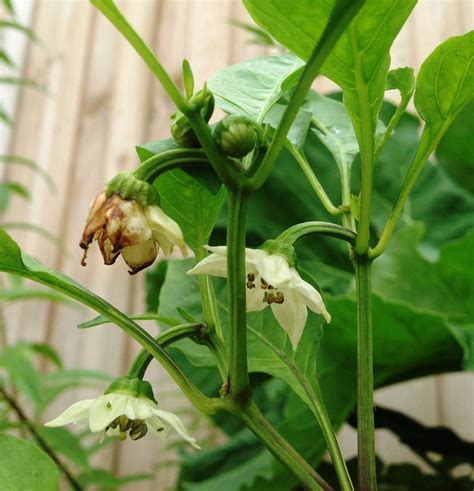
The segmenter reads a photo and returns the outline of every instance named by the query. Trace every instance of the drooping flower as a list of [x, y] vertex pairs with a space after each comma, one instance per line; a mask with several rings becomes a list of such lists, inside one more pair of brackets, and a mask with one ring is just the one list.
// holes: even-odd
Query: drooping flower
[[[262, 249], [247, 249], [245, 251], [246, 275], [246, 306], [247, 312], [259, 311], [269, 306], [279, 324], [287, 333], [295, 350], [302, 335], [307, 319], [307, 308], [318, 314], [322, 314], [326, 322], [330, 322], [331, 318], [318, 291], [311, 285], [302, 279], [294, 266], [289, 263], [288, 259], [284, 254], [270, 253]], [[221, 246], [215, 247], [205, 246], [212, 254], [201, 261], [187, 273], [190, 274], [205, 274], [213, 276], [227, 277], [227, 246]]]
[[143, 437], [148, 433], [158, 436], [165, 436], [168, 425], [174, 428], [178, 434], [195, 448], [200, 449], [194, 438], [188, 435], [179, 417], [172, 413], [159, 408], [155, 398], [150, 384], [137, 378], [119, 377], [111, 385], [104, 394], [95, 399], [88, 399], [74, 403], [54, 419], [44, 425], [52, 428], [80, 422], [87, 421], [91, 432], [95, 433], [102, 432], [109, 436], [118, 436], [121, 440], [125, 440], [128, 434], [132, 440], [137, 440]]
[[[130, 274], [134, 274], [152, 264], [155, 260], [161, 248], [167, 257], [172, 251], [176, 244], [185, 256], [187, 253], [182, 232], [178, 224], [168, 216], [164, 212], [157, 204], [150, 204], [138, 192], [134, 198], [131, 194], [103, 192], [97, 196], [91, 204], [86, 224], [80, 244], [85, 252], [81, 263], [85, 266], [88, 247], [93, 240], [97, 240], [105, 263], [109, 265], [114, 263], [117, 258], [121, 253], [130, 270]], [[147, 190], [153, 188], [148, 183], [140, 181], [139, 185]], [[138, 179], [132, 178], [134, 183]], [[125, 177], [130, 180], [130, 176]]]

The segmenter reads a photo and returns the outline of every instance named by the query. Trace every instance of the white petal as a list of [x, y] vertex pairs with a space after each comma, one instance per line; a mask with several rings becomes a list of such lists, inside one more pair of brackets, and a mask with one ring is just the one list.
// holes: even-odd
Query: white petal
[[265, 291], [260, 288], [259, 281], [259, 277], [256, 277], [254, 282], [256, 287], [251, 289], [246, 288], [246, 312], [253, 312], [262, 310], [269, 305], [263, 301]]
[[284, 303], [280, 304], [273, 303], [271, 306], [273, 314], [281, 326], [287, 333], [290, 339], [294, 351], [295, 350], [303, 333], [307, 318], [307, 309], [305, 305], [297, 301], [296, 296], [289, 290], [283, 292], [285, 297]]
[[282, 256], [278, 254], [271, 254], [273, 255], [268, 255], [260, 261], [255, 264], [258, 272], [265, 281], [275, 287], [278, 287], [288, 282], [293, 278], [293, 274], [286, 259]]
[[102, 431], [116, 418], [125, 414], [128, 396], [123, 394], [115, 393], [108, 394], [105, 394], [96, 399], [93, 403], [90, 409], [89, 427], [91, 432], [98, 432]]
[[227, 260], [225, 256], [215, 254], [211, 254], [195, 265], [192, 269], [186, 273], [190, 275], [203, 274], [222, 277], [227, 277]]
[[184, 439], [190, 443], [194, 448], [199, 449], [201, 448], [196, 442], [195, 438], [191, 437], [192, 436], [187, 435], [186, 431], [180, 419], [174, 414], [170, 412], [158, 409], [154, 409], [154, 414], [174, 428], [179, 435]]
[[256, 249], [246, 248], [245, 251], [245, 259], [246, 263], [255, 266], [259, 263], [265, 260], [269, 255], [267, 252], [261, 249]]
[[327, 323], [331, 322], [331, 317], [326, 308], [323, 300], [320, 294], [313, 286], [301, 279], [298, 274], [298, 279], [291, 282], [298, 300], [303, 303], [307, 305], [312, 311], [318, 314], [322, 314]]
[[57, 427], [65, 425], [72, 423], [76, 423], [88, 419], [91, 406], [96, 399], [89, 399], [81, 401], [75, 403], [70, 406], [58, 416], [54, 419], [46, 423], [45, 422], [45, 426], [52, 427]]
[[157, 404], [150, 400], [142, 397], [140, 398], [130, 397], [128, 401], [127, 412], [124, 414], [131, 419], [135, 419], [146, 420], [153, 417], [155, 409], [157, 409]]
[[163, 249], [166, 255], [170, 254], [174, 244], [179, 246], [184, 256], [187, 254], [182, 231], [177, 223], [172, 219], [158, 206], [148, 206], [145, 210], [145, 214], [149, 225], [153, 232], [153, 237]]
[[227, 246], [212, 246], [206, 245], [203, 247], [212, 253], [217, 254], [215, 255], [226, 257], [227, 255]]
[[169, 433], [169, 427], [165, 425], [161, 419], [156, 416], [154, 416], [146, 420], [146, 423], [151, 434], [165, 441]]

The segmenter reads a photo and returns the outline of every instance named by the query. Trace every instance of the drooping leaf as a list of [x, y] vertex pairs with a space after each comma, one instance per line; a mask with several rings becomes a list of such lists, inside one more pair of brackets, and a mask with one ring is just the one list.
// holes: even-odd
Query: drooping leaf
[[33, 80], [25, 78], [17, 77], [0, 77], [0, 84], [15, 85], [24, 88], [30, 88], [46, 94], [48, 93], [47, 88], [43, 85]]
[[19, 183], [13, 182], [2, 182], [0, 185], [0, 212], [5, 212], [8, 207], [10, 199], [10, 194], [15, 194], [23, 198], [30, 201], [31, 197], [29, 190], [23, 185]]
[[16, 65], [15, 64], [11, 58], [5, 50], [0, 48], [0, 62], [10, 68], [15, 68]]
[[[39, 42], [40, 40], [34, 31], [26, 26], [14, 20], [9, 19], [9, 20], [2, 19], [0, 22], [0, 30], [5, 29], [12, 29], [20, 31], [24, 33], [31, 41], [35, 42]], [[3, 0], [7, 3], [10, 3], [10, 0]]]
[[398, 90], [402, 100], [402, 104], [406, 109], [406, 107], [414, 92], [415, 88], [415, 77], [413, 68], [408, 67], [404, 67], [391, 70], [387, 73], [386, 88], [387, 91], [394, 90]]
[[218, 71], [208, 82], [209, 89], [213, 92], [218, 107], [230, 114], [244, 115], [258, 122], [262, 122], [270, 109], [281, 97], [285, 91], [289, 90], [296, 82], [303, 65], [302, 61], [294, 56], [288, 54], [254, 58]]
[[0, 436], [0, 479], [2, 490], [7, 491], [29, 490], [30, 491], [60, 491], [60, 478], [58, 470], [52, 459], [31, 442], [8, 435], [4, 434]]

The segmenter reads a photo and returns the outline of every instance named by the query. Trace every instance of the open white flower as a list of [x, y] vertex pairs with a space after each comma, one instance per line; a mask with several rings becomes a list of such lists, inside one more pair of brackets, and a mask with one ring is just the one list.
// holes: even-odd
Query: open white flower
[[109, 265], [114, 263], [117, 257], [121, 254], [129, 267], [131, 275], [137, 273], [154, 262], [161, 247], [166, 256], [170, 255], [175, 245], [179, 247], [184, 256], [187, 252], [182, 232], [178, 224], [168, 216], [164, 212], [159, 206], [155, 205], [144, 206], [138, 201], [134, 199], [124, 199], [116, 193], [107, 198], [106, 193], [100, 193], [90, 205], [89, 213], [80, 246], [85, 252], [81, 263], [85, 265], [88, 247], [93, 240], [97, 240], [105, 263]]
[[[311, 285], [302, 279], [294, 267], [290, 266], [286, 257], [280, 254], [271, 254], [264, 250], [246, 248], [245, 253], [246, 273], [247, 277], [246, 288], [246, 306], [247, 312], [259, 311], [270, 306], [275, 317], [281, 326], [287, 333], [295, 350], [302, 335], [307, 318], [307, 308], [318, 314], [322, 314], [326, 322], [330, 322], [331, 318], [318, 291]], [[205, 246], [212, 254], [201, 261], [187, 273], [190, 274], [205, 274], [214, 276], [227, 277], [227, 246], [221, 246], [215, 247]]]
[[170, 412], [158, 408], [150, 384], [135, 378], [119, 377], [104, 394], [95, 399], [88, 399], [74, 403], [57, 417], [44, 425], [50, 427], [57, 427], [69, 424], [88, 421], [91, 433], [104, 432], [109, 436], [119, 436], [120, 440], [125, 440], [128, 434], [132, 440], [140, 439], [148, 433], [162, 437], [166, 435], [168, 425], [175, 429], [178, 434], [195, 448], [200, 449], [195, 439], [187, 434], [184, 426], [178, 416]]

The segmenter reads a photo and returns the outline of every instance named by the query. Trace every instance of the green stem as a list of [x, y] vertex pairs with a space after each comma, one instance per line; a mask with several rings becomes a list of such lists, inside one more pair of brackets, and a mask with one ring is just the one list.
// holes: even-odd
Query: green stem
[[357, 308], [357, 340], [358, 377], [357, 400], [358, 454], [358, 474], [360, 491], [373, 491], [377, 489], [374, 433], [373, 392], [373, 357], [371, 279], [371, 260], [366, 256], [360, 256], [354, 255], [356, 278]]
[[227, 159], [221, 153], [214, 142], [210, 128], [195, 109], [181, 93], [169, 75], [143, 40], [128, 22], [112, 0], [90, 0], [92, 4], [98, 8], [122, 34], [143, 60], [161, 84], [179, 110], [187, 116], [194, 131], [207, 156], [223, 183], [228, 187], [232, 187], [238, 178], [232, 167], [228, 165]]
[[342, 211], [334, 205], [321, 184], [304, 155], [291, 144], [287, 142], [286, 146], [297, 162], [304, 173], [309, 183], [325, 208], [331, 215], [339, 215]]
[[285, 242], [292, 245], [298, 240], [306, 235], [313, 234], [337, 238], [348, 242], [349, 244], [354, 245], [356, 240], [357, 235], [353, 231], [339, 225], [328, 222], [311, 221], [309, 222], [304, 222], [290, 227], [279, 235], [276, 240]]
[[141, 180], [152, 182], [160, 175], [167, 171], [182, 167], [199, 165], [200, 166], [209, 166], [210, 164], [203, 150], [201, 149], [190, 149], [184, 148], [182, 149], [175, 149], [156, 154], [150, 157], [137, 166], [133, 172], [134, 176]]
[[374, 124], [371, 112], [371, 106], [368, 87], [364, 78], [364, 72], [359, 54], [357, 35], [354, 28], [350, 27], [348, 31], [352, 46], [355, 64], [355, 74], [357, 95], [359, 100], [360, 114], [360, 132], [356, 130], [360, 151], [361, 170], [360, 201], [360, 212], [358, 234], [355, 250], [357, 254], [362, 255], [367, 253], [370, 243], [370, 224], [373, 178], [374, 152], [374, 139], [375, 131]]
[[241, 191], [229, 192], [228, 209], [227, 236], [227, 263], [230, 331], [229, 391], [232, 400], [240, 407], [245, 407], [250, 395], [247, 360], [246, 292], [245, 288], [246, 282], [245, 251], [246, 231], [246, 216], [248, 196]]
[[253, 189], [258, 189], [267, 179], [286, 141], [287, 135], [314, 80], [319, 73], [322, 66], [343, 33], [365, 2], [361, 0], [340, 0], [336, 2], [323, 32], [306, 64], [286, 107], [285, 111], [262, 163], [258, 167], [248, 181], [249, 186]]
[[391, 211], [381, 236], [376, 246], [369, 251], [370, 258], [375, 258], [381, 255], [387, 247], [396, 225], [409, 195], [415, 184], [418, 177], [429, 157], [438, 144], [439, 140], [451, 123], [449, 118], [445, 123], [439, 132], [434, 138], [431, 132], [431, 128], [427, 125], [424, 130], [421, 137], [417, 152], [411, 165], [396, 201]]
[[325, 482], [315, 471], [274, 428], [263, 415], [252, 400], [243, 412], [236, 413], [237, 415], [263, 443], [266, 447], [288, 470], [292, 474], [298, 479], [305, 489], [312, 491], [333, 491], [330, 485]]
[[[182, 339], [195, 336], [199, 337], [202, 336], [202, 332], [206, 327], [200, 323], [191, 323], [187, 324], [172, 327], [154, 339], [163, 348]], [[153, 358], [153, 357], [147, 350], [143, 349], [137, 356], [128, 374], [131, 377], [136, 377], [143, 379], [146, 371]]]

